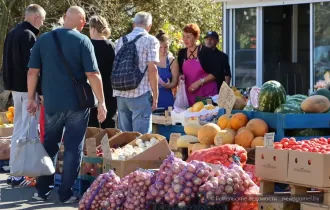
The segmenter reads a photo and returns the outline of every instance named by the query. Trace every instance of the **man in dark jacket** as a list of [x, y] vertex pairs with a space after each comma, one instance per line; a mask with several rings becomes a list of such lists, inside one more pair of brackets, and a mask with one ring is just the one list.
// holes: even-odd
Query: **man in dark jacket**
[[[33, 47], [40, 28], [43, 24], [46, 14], [45, 10], [41, 6], [34, 4], [27, 6], [25, 13], [25, 20], [19, 24], [7, 34], [4, 45], [3, 58], [3, 76], [5, 89], [13, 92], [12, 93], [15, 108], [14, 123], [14, 129], [11, 144], [10, 165], [15, 164], [14, 157], [17, 147], [17, 140], [26, 137], [28, 129], [30, 129], [29, 135], [33, 138], [37, 136], [37, 127], [38, 123], [37, 119], [31, 117], [27, 110], [28, 102], [27, 78], [28, 64], [32, 47]], [[10, 177], [7, 181], [8, 184], [12, 184], [14, 186], [26, 186], [35, 185], [34, 181], [24, 177]]]
[[220, 89], [223, 81], [226, 81], [227, 84], [230, 85], [231, 77], [231, 72], [228, 57], [226, 54], [221, 51], [216, 47], [219, 42], [219, 36], [216, 31], [211, 31], [207, 33], [204, 39], [205, 43], [206, 46], [212, 49], [213, 49], [215, 57], [214, 61], [215, 60], [219, 62], [218, 65], [219, 65], [221, 69], [217, 78], [221, 78], [222, 79], [217, 79], [217, 83]]

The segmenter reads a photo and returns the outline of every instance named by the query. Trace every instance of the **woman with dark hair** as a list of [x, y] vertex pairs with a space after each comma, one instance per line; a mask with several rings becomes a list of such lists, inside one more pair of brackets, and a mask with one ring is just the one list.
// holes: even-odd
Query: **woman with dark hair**
[[[102, 129], [109, 128], [115, 128], [115, 122], [113, 119], [116, 113], [117, 109], [117, 101], [115, 97], [113, 97], [113, 91], [110, 79], [112, 71], [112, 67], [115, 56], [114, 45], [108, 38], [110, 37], [111, 31], [107, 22], [106, 19], [100, 16], [93, 16], [90, 18], [89, 27], [90, 37], [93, 44], [98, 65], [102, 78], [105, 100], [107, 111], [107, 117], [105, 121], [101, 125]], [[97, 117], [97, 109], [93, 108], [90, 113], [89, 126], [92, 127], [100, 127]]]
[[217, 65], [213, 51], [209, 48], [201, 45], [197, 45], [197, 41], [199, 40], [200, 36], [200, 30], [198, 25], [194, 24], [189, 24], [184, 27], [183, 32], [183, 40], [186, 48], [180, 50], [178, 54], [178, 58], [180, 73], [181, 74], [180, 79], [185, 80], [186, 90], [187, 95], [190, 107], [196, 102], [196, 98], [199, 97], [203, 98], [211, 96], [217, 95], [219, 90], [218, 90], [216, 81], [217, 73]]
[[167, 109], [168, 107], [173, 106], [174, 102], [174, 97], [172, 92], [172, 88], [176, 87], [178, 83], [179, 73], [179, 69], [177, 61], [169, 51], [169, 38], [164, 31], [160, 30], [158, 34], [156, 36], [160, 43], [160, 47], [159, 51], [160, 61], [157, 66], [158, 67], [159, 81], [159, 92], [158, 107]]

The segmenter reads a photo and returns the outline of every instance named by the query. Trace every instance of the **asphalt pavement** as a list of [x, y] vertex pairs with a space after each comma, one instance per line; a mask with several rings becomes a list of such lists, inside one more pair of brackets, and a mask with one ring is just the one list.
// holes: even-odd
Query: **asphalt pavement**
[[27, 188], [12, 188], [6, 184], [6, 180], [8, 176], [7, 174], [0, 174], [0, 209], [13, 210], [49, 210], [47, 209], [54, 210], [69, 210], [78, 209], [78, 204], [66, 205], [59, 203], [58, 198], [58, 193], [54, 190], [47, 201], [33, 201], [31, 197], [35, 191], [35, 189], [31, 187]]

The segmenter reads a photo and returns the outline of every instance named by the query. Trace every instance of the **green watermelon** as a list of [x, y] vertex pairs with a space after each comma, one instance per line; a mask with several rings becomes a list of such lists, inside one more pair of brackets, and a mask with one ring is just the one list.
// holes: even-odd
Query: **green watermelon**
[[264, 83], [260, 91], [259, 98], [259, 105], [258, 109], [262, 112], [274, 112], [276, 108], [285, 103], [286, 101], [286, 93], [284, 88], [279, 82], [272, 80], [265, 83]]
[[290, 96], [289, 99], [287, 96], [286, 104], [294, 104], [300, 106], [302, 102], [303, 101], [308, 97], [304, 95], [297, 94], [297, 95]]
[[252, 106], [247, 106], [242, 110], [245, 111], [255, 111], [256, 109]]
[[291, 114], [299, 114], [303, 113], [300, 107], [300, 106], [293, 104], [283, 104], [279, 106], [274, 112], [274, 113]]
[[330, 90], [326, 89], [327, 88], [323, 88], [321, 89], [320, 89], [311, 94], [311, 96], [316, 95], [321, 95], [327, 97], [330, 101]]

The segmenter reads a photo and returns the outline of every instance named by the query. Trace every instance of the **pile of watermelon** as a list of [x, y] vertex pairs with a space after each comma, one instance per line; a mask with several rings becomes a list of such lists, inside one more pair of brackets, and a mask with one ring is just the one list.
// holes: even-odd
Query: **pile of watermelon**
[[[258, 92], [254, 96], [258, 95], [257, 98], [251, 96], [253, 89], [251, 91], [250, 97], [251, 105], [244, 108], [245, 111], [254, 111], [269, 112], [287, 114], [300, 114], [304, 113], [301, 107], [302, 102], [308, 98], [308, 96], [299, 94], [290, 96], [286, 94], [284, 87], [277, 81], [271, 80], [272, 81], [265, 82]], [[316, 91], [310, 95], [310, 97], [317, 95], [327, 97], [330, 101], [330, 90], [326, 88], [323, 88]], [[330, 110], [327, 111], [330, 112]]]

